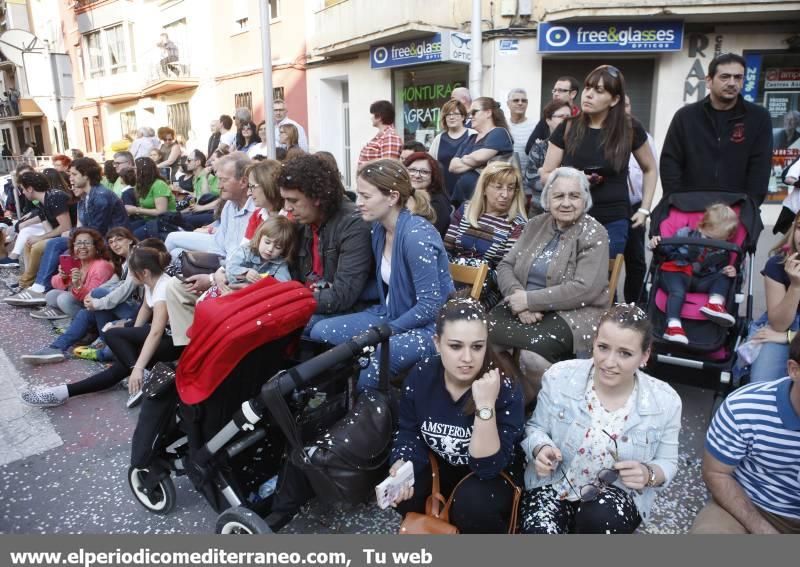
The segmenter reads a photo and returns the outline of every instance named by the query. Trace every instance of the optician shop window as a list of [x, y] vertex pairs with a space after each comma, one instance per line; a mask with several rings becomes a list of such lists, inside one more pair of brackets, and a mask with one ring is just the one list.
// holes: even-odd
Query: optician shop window
[[396, 111], [395, 128], [405, 141], [419, 141], [429, 148], [434, 136], [440, 131], [440, 110], [443, 104], [450, 99], [452, 90], [460, 86], [468, 86], [468, 66], [461, 64], [437, 63], [417, 67], [400, 69], [393, 71], [394, 101]]
[[783, 173], [792, 163], [800, 157], [800, 53], [783, 52], [745, 53], [748, 65], [743, 92], [746, 98], [764, 106], [769, 111], [772, 122], [773, 148], [772, 170], [769, 185], [769, 192], [765, 203], [781, 203], [789, 192], [789, 187], [782, 182]]

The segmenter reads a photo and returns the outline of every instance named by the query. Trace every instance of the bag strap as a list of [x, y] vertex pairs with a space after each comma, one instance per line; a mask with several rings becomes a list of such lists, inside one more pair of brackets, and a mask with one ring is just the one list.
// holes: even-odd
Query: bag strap
[[388, 394], [390, 390], [389, 371], [389, 358], [390, 350], [389, 339], [387, 339], [381, 343], [380, 347], [379, 374], [378, 387], [381, 392]]
[[446, 521], [448, 516], [448, 506], [447, 501], [441, 493], [440, 488], [439, 466], [435, 455], [429, 451], [429, 460], [431, 465], [432, 483], [432, 491], [426, 502], [426, 514]]
[[[505, 471], [501, 471], [500, 475], [511, 487], [513, 491], [512, 502], [512, 507], [510, 515], [508, 531], [507, 533], [512, 534], [516, 533], [518, 510], [522, 491]], [[441, 516], [436, 516], [445, 521], [448, 521], [450, 508], [453, 502], [456, 492], [463, 482], [475, 474], [474, 472], [470, 472], [459, 481], [452, 491], [447, 501]], [[436, 485], [438, 489], [438, 479]]]

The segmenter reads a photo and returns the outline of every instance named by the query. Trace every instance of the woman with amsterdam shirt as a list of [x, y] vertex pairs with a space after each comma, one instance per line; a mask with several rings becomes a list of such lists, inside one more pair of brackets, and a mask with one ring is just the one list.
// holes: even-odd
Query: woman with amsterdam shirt
[[507, 531], [512, 504], [512, 488], [499, 474], [511, 467], [515, 446], [522, 435], [523, 401], [521, 387], [509, 377], [503, 377], [496, 368], [490, 370], [490, 354], [486, 314], [478, 302], [471, 299], [454, 299], [447, 302], [437, 317], [434, 343], [439, 356], [425, 361], [413, 369], [406, 380], [400, 408], [399, 424], [390, 459], [392, 476], [407, 461], [412, 461], [414, 469], [414, 486], [404, 490], [393, 504], [402, 515], [412, 512], [424, 512], [426, 500], [432, 489], [430, 458], [435, 458], [439, 468], [440, 491], [447, 499], [457, 483], [469, 473], [475, 473], [459, 486], [451, 507], [450, 520], [463, 533], [502, 533]]
[[[570, 166], [583, 171], [589, 176], [593, 203], [592, 215], [606, 228], [609, 236], [609, 258], [624, 252], [630, 226], [635, 228], [643, 225], [650, 213], [649, 209], [656, 188], [657, 172], [655, 159], [647, 141], [647, 135], [640, 123], [625, 113], [625, 86], [623, 74], [614, 66], [603, 65], [593, 70], [586, 78], [581, 98], [581, 114], [565, 121], [556, 128], [549, 139], [549, 144], [542, 171], [542, 182], [546, 183], [549, 175], [559, 166]], [[632, 152], [643, 172], [643, 191], [642, 206], [631, 216], [627, 179], [629, 158]]]

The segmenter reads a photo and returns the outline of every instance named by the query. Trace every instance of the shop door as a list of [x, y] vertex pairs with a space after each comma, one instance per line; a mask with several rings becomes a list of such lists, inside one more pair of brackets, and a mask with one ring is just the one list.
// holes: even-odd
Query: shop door
[[[627, 93], [631, 99], [632, 107], [632, 113], [644, 126], [649, 132], [651, 128], [651, 109], [655, 61], [651, 59], [631, 59], [587, 58], [574, 60], [554, 59], [544, 59], [542, 69], [542, 106], [552, 99], [552, 89], [558, 77], [572, 75], [581, 84], [590, 71], [600, 65], [606, 64], [615, 65], [624, 75]], [[580, 104], [580, 91], [575, 103]]]

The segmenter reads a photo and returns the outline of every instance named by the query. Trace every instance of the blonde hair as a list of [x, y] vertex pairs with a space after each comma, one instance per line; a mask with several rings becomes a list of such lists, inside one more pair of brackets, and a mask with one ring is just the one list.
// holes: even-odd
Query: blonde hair
[[284, 204], [284, 200], [281, 195], [277, 182], [277, 178], [281, 171], [281, 163], [275, 160], [269, 159], [265, 159], [257, 162], [254, 162], [246, 167], [245, 174], [248, 178], [251, 174], [255, 178], [256, 184], [267, 200], [272, 204], [276, 211], [282, 210]]
[[257, 256], [259, 256], [259, 245], [262, 238], [266, 236], [283, 249], [282, 257], [287, 261], [291, 261], [294, 253], [296, 239], [295, 224], [285, 216], [277, 215], [273, 215], [262, 222], [257, 229], [250, 241], [250, 250]]
[[722, 203], [716, 203], [707, 207], [701, 221], [698, 223], [697, 228], [704, 231], [718, 231], [726, 235], [725, 240], [730, 239], [735, 233], [739, 224], [739, 219], [734, 210], [729, 206]]
[[432, 208], [430, 194], [425, 189], [414, 189], [405, 206], [414, 214], [427, 220], [433, 225], [437, 219], [436, 211]]
[[292, 124], [287, 123], [279, 126], [279, 133], [282, 131], [287, 134], [287, 147], [290, 148], [298, 145], [299, 141], [299, 133], [297, 128]]
[[513, 164], [500, 161], [490, 163], [485, 167], [478, 180], [467, 211], [467, 219], [472, 227], [479, 228], [479, 219], [486, 211], [485, 194], [487, 186], [491, 183], [505, 184], [514, 182], [515, 188], [515, 193], [507, 214], [507, 220], [511, 221], [518, 216], [528, 219], [525, 209], [525, 198], [523, 193], [520, 172]]
[[794, 235], [796, 229], [800, 221], [800, 212], [798, 212], [793, 221], [790, 228], [776, 246], [770, 250], [770, 255], [774, 255], [778, 254], [782, 255], [784, 260], [793, 254], [800, 252], [797, 247]]

